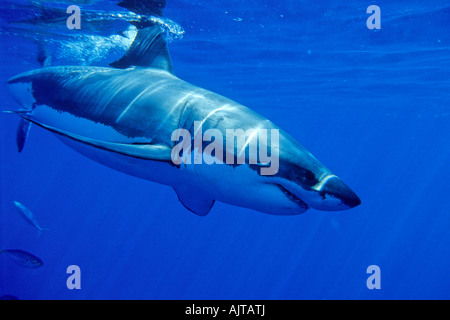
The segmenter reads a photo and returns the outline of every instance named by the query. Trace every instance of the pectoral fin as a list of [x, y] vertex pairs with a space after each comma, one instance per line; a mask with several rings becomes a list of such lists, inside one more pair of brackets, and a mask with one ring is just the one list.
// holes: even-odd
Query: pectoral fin
[[200, 192], [196, 192], [195, 188], [193, 189], [188, 186], [181, 185], [173, 188], [176, 192], [179, 199], [183, 206], [192, 212], [200, 216], [206, 216], [209, 212], [213, 206], [215, 202], [215, 200], [207, 198]]
[[157, 144], [143, 143], [136, 144], [130, 143], [119, 143], [94, 139], [46, 125], [28, 117], [28, 115], [24, 113], [17, 113], [23, 118], [39, 126], [52, 132], [82, 143], [101, 149], [108, 151], [113, 152], [132, 157], [148, 160], [168, 162], [171, 162], [171, 149], [167, 146]]

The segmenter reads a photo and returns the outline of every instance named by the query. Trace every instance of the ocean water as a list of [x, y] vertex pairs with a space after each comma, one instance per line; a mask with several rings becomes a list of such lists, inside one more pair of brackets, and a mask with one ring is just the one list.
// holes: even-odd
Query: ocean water
[[[175, 73], [180, 78], [228, 97], [249, 107], [271, 120], [289, 133], [346, 182], [361, 197], [362, 205], [340, 213], [311, 210], [299, 216], [275, 216], [217, 202], [207, 217], [198, 217], [184, 208], [171, 188], [132, 177], [105, 167], [84, 157], [64, 145], [49, 132], [33, 126], [23, 153], [18, 154], [15, 140], [18, 117], [0, 113], [0, 249], [22, 249], [39, 257], [45, 263], [41, 268], [27, 269], [0, 254], [0, 294], [26, 299], [450, 299], [450, 213], [448, 179], [450, 175], [450, 6], [447, 1], [271, 1], [167, 0], [164, 16]], [[45, 20], [24, 1], [1, 1], [0, 110], [14, 110], [19, 107], [9, 94], [6, 85], [7, 79], [22, 72], [40, 67], [36, 59], [40, 45], [52, 55], [52, 65], [106, 65], [122, 55], [132, 40], [118, 35], [119, 31], [135, 32], [126, 20], [133, 18], [112, 1], [80, 1], [82, 30], [67, 30], [64, 19]], [[42, 226], [51, 229], [40, 234], [17, 214], [12, 201], [20, 201], [34, 213]], [[381, 30], [371, 30], [366, 27], [367, 7], [374, 4], [381, 8]], [[69, 290], [66, 284], [70, 264], [80, 266], [81, 289]], [[379, 267], [381, 289], [369, 289], [367, 268], [373, 264]], [[43, 8], [68, 6], [50, 1]], [[11, 10], [11, 3], [24, 5]]]

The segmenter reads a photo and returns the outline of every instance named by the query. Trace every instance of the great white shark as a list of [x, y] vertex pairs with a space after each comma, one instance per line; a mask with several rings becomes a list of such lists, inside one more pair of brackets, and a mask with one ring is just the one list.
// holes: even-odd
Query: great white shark
[[[278, 215], [293, 215], [302, 213], [310, 208], [329, 211], [343, 210], [355, 207], [361, 203], [360, 199], [345, 183], [322, 164], [291, 136], [266, 118], [246, 107], [225, 97], [184, 81], [175, 76], [164, 36], [158, 25], [145, 24], [138, 26], [139, 30], [130, 48], [124, 57], [107, 67], [79, 66], [46, 67], [21, 74], [10, 79], [8, 83], [11, 92], [21, 107], [18, 111], [11, 111], [23, 118], [18, 133], [18, 146], [22, 148], [31, 122], [55, 134], [64, 142], [84, 155], [109, 167], [134, 176], [173, 187], [183, 205], [192, 212], [202, 216], [207, 215], [216, 201]], [[175, 164], [171, 155], [177, 142], [172, 139], [173, 132], [183, 129], [196, 136], [194, 122], [201, 123], [202, 130], [215, 129], [226, 135], [226, 129], [241, 129], [245, 131], [255, 129], [277, 130], [280, 136], [276, 146], [279, 158], [277, 172], [271, 175], [262, 175], [260, 169], [268, 164], [263, 163], [221, 164]]]

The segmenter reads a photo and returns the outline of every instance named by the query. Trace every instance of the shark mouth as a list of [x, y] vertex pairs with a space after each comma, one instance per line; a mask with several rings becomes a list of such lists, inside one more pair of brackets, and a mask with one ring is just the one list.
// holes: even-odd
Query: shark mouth
[[305, 210], [309, 210], [309, 206], [294, 194], [287, 190], [287, 189], [280, 185], [278, 185], [278, 186], [288, 199], [295, 203], [300, 207]]

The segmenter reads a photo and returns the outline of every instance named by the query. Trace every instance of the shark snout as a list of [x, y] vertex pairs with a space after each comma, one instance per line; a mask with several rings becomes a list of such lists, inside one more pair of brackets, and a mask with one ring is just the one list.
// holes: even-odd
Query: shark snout
[[316, 185], [316, 189], [320, 194], [323, 198], [322, 205], [324, 210], [343, 210], [355, 207], [361, 204], [361, 200], [360, 199], [353, 190], [348, 187], [340, 178], [334, 175], [329, 175], [324, 177], [318, 185]]

